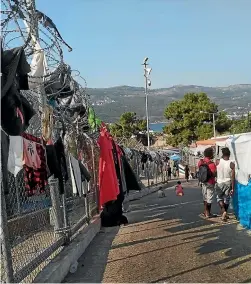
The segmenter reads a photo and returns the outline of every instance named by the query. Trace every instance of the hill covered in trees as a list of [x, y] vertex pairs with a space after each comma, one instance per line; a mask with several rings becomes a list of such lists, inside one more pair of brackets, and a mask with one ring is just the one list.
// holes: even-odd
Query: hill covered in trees
[[[192, 85], [187, 86], [179, 85], [168, 88], [154, 89], [149, 89], [149, 110], [151, 122], [158, 121], [163, 121], [165, 108], [172, 102], [181, 99], [187, 93], [206, 93], [210, 99], [218, 105], [220, 110], [226, 111], [229, 115], [236, 116], [245, 114], [251, 110], [251, 84], [241, 84], [225, 87], [208, 87]], [[91, 97], [95, 111], [100, 118], [108, 122], [116, 122], [124, 112], [135, 112], [138, 116], [143, 117], [145, 116], [145, 99], [144, 88], [128, 86], [118, 86], [120, 87], [102, 88], [92, 88], [88, 89], [88, 92]]]

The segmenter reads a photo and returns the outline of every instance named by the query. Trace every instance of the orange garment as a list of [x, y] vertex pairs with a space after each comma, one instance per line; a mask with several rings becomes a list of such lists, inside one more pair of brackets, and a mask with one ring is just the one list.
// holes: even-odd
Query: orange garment
[[99, 172], [99, 180], [100, 202], [100, 206], [102, 206], [109, 201], [116, 200], [119, 193], [119, 186], [114, 163], [112, 149], [113, 149], [112, 144], [112, 138], [110, 134], [103, 125], [100, 132], [100, 136], [98, 140], [98, 143], [100, 147]]

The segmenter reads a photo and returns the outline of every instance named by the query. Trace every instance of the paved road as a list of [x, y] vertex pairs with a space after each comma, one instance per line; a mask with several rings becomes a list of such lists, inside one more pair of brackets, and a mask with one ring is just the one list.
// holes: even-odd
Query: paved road
[[[110, 283], [143, 282], [147, 283], [166, 282], [176, 283], [193, 282], [213, 283], [217, 282], [228, 283], [242, 282], [247, 283], [251, 282], [251, 239], [247, 232], [238, 226], [233, 216], [228, 223], [222, 223], [219, 218], [211, 221], [200, 218], [202, 207], [200, 190], [194, 183], [185, 185], [185, 194], [182, 198], [176, 196], [173, 189], [166, 189], [166, 198], [158, 198], [157, 193], [152, 194], [130, 204], [131, 212], [127, 214], [130, 223], [127, 227], [107, 229], [99, 233], [84, 255], [80, 258], [77, 272], [66, 277], [65, 282], [71, 283], [90, 282], [88, 283], [101, 282]], [[213, 211], [218, 211], [216, 205]]]

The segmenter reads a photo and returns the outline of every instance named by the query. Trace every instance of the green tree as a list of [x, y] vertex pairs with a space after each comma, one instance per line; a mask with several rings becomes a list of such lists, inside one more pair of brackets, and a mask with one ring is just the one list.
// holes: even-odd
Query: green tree
[[216, 128], [217, 132], [222, 133], [228, 131], [231, 125], [231, 121], [227, 117], [225, 112], [218, 112], [218, 106], [213, 102], [209, 98], [205, 93], [189, 93], [184, 95], [183, 99], [172, 102], [166, 109], [164, 115], [168, 119], [170, 123], [165, 127], [164, 132], [167, 136], [167, 143], [174, 146], [177, 146], [181, 144], [185, 145], [189, 145], [193, 141], [203, 139], [207, 139], [213, 136], [213, 118], [212, 113], [217, 113], [216, 120]]
[[110, 126], [110, 130], [112, 135], [116, 137], [122, 137], [129, 138], [133, 135], [137, 135], [140, 131], [146, 131], [147, 127], [146, 120], [140, 119], [137, 117], [136, 113], [131, 112], [127, 112], [123, 114], [122, 114], [118, 122], [111, 125]]
[[233, 120], [230, 130], [231, 135], [232, 134], [236, 134], [243, 133], [251, 131], [251, 122], [250, 117], [242, 117], [242, 118], [235, 120]]

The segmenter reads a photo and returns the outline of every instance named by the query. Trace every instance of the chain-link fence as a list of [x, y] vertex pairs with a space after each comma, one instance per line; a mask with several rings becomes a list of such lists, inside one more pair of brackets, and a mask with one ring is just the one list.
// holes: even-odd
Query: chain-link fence
[[[87, 224], [92, 216], [97, 213], [98, 206], [97, 185], [97, 169], [98, 150], [91, 138], [83, 136], [81, 141], [85, 143], [85, 150], [83, 160], [86, 161], [86, 167], [89, 171], [91, 175], [90, 181], [83, 184], [83, 193], [80, 197], [73, 194], [70, 178], [65, 185], [65, 193], [60, 195], [59, 190], [58, 180], [54, 178], [49, 178], [48, 184], [43, 192], [39, 190], [28, 194], [25, 187], [24, 174], [24, 170], [21, 170], [15, 178], [10, 172], [8, 178], [9, 186], [9, 193], [2, 196], [2, 200], [6, 205], [1, 207], [2, 220], [1, 227], [5, 231], [1, 234], [2, 238], [2, 246], [1, 263], [2, 269], [1, 278], [2, 282], [31, 282], [37, 274], [62, 248], [80, 228]], [[7, 262], [8, 258], [4, 250], [9, 253], [9, 262]], [[9, 266], [13, 272], [8, 270]]]
[[[14, 173], [9, 171], [6, 178], [8, 186], [1, 194], [1, 282], [32, 282], [36, 276], [63, 248], [83, 225], [87, 224], [92, 216], [97, 213], [98, 203], [97, 193], [98, 155], [98, 149], [88, 125], [88, 116], [89, 98], [86, 92], [86, 82], [77, 71], [72, 71], [69, 66], [64, 63], [62, 47], [67, 46], [70, 52], [70, 46], [64, 41], [52, 20], [44, 14], [36, 9], [34, 0], [1, 0], [2, 55], [16, 47], [21, 47], [31, 70], [28, 76], [30, 90], [20, 92], [20, 96], [24, 97], [36, 113], [29, 122], [29, 126], [24, 133], [27, 139], [39, 145], [40, 154], [44, 160], [45, 167], [44, 172], [34, 171], [24, 166]], [[60, 136], [62, 138], [65, 151], [67, 170], [69, 177], [64, 183], [64, 192], [60, 191], [59, 179], [52, 173], [48, 179], [48, 175], [47, 146], [51, 140], [54, 145]], [[82, 162], [90, 175], [90, 180], [81, 185], [82, 191], [77, 194], [73, 190], [69, 159], [70, 155]], [[71, 144], [69, 137], [74, 141], [76, 149], [84, 149], [82, 158], [78, 157]], [[42, 60], [43, 74], [37, 64]], [[49, 135], [50, 139], [43, 139]], [[66, 132], [65, 137], [61, 132]]]
[[[88, 111], [91, 106], [86, 90], [86, 82], [77, 71], [73, 71], [63, 61], [62, 45], [66, 45], [70, 49], [60, 35], [51, 19], [35, 9], [35, 0], [1, 0], [2, 8], [2, 17], [1, 22], [3, 39], [2, 44], [4, 51], [17, 46], [22, 46], [28, 63], [32, 68], [35, 56], [40, 52], [40, 58], [46, 58], [46, 74], [37, 74], [33, 68], [28, 75], [30, 90], [21, 91], [20, 95], [24, 97], [36, 113], [29, 122], [29, 126], [21, 136], [26, 139], [35, 143], [37, 150], [42, 158], [40, 166], [44, 164], [43, 171], [36, 170], [23, 166], [17, 171], [9, 171], [6, 177], [8, 186], [3, 191], [3, 185], [1, 192], [1, 282], [31, 283], [38, 274], [76, 235], [80, 229], [88, 224], [93, 215], [97, 214], [99, 206], [98, 185], [98, 175], [99, 151], [96, 134], [88, 122]], [[152, 151], [146, 151], [142, 144], [133, 139], [123, 139], [118, 143], [128, 150], [126, 154], [132, 168], [143, 188], [167, 181], [166, 161], [162, 153]], [[63, 176], [63, 192], [60, 180], [52, 170], [48, 168], [47, 146], [55, 144], [60, 137], [64, 148], [67, 177]], [[89, 178], [82, 180], [78, 189], [75, 183], [76, 179], [73, 167], [73, 159], [80, 161], [89, 174]], [[147, 154], [146, 160], [141, 158]], [[3, 172], [1, 169], [1, 183]]]
[[147, 148], [143, 146], [143, 144], [134, 138], [118, 138], [117, 140], [118, 144], [123, 145], [126, 151], [126, 155], [134, 172], [135, 172], [142, 187], [147, 187], [156, 185], [168, 182], [168, 170], [167, 172], [168, 164], [168, 155], [163, 151], [156, 149], [147, 150]]

